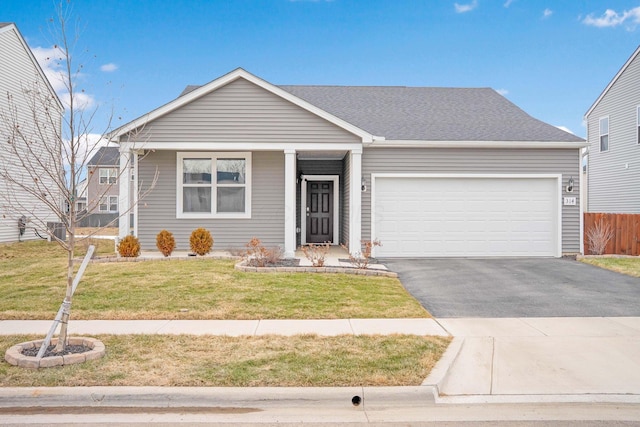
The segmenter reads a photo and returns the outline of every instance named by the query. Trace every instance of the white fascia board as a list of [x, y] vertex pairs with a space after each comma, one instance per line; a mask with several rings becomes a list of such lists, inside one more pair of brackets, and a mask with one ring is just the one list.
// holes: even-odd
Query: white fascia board
[[116, 138], [149, 122], [187, 104], [236, 80], [242, 78], [300, 107], [328, 121], [361, 138], [364, 143], [371, 142], [376, 138], [371, 134], [327, 112], [252, 74], [241, 68], [235, 70], [178, 98], [123, 126], [110, 133], [110, 138]]
[[635, 51], [629, 58], [610, 82], [585, 114], [583, 118], [587, 121], [588, 117], [608, 92], [630, 65], [640, 53], [640, 46], [635, 50]]
[[0, 29], [0, 34], [10, 31], [14, 31], [16, 34], [23, 47], [40, 76], [47, 86], [49, 90], [56, 102], [61, 111], [63, 111], [64, 107], [53, 87], [39, 64], [33, 53], [31, 49], [26, 42], [24, 38], [17, 27], [13, 23], [9, 23], [9, 24], [1, 28]]
[[223, 142], [196, 143], [188, 142], [160, 142], [148, 141], [141, 144], [137, 144], [132, 142], [120, 142], [120, 151], [134, 148], [138, 150], [167, 150], [190, 151], [281, 151], [289, 150], [302, 151], [343, 151], [362, 152], [362, 144], [358, 143], [346, 143], [342, 144], [338, 143], [243, 143], [235, 142], [231, 143]]
[[589, 145], [587, 141], [577, 142], [560, 142], [538, 141], [439, 141], [417, 140], [388, 140], [381, 142], [376, 141], [370, 144], [365, 145], [366, 148], [388, 148], [392, 147], [401, 148], [541, 148], [564, 149], [568, 148], [577, 149], [586, 147]]

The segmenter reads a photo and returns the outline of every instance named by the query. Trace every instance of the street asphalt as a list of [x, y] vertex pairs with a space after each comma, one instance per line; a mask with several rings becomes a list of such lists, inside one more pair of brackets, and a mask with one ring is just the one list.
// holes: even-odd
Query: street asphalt
[[454, 258], [450, 259], [380, 259], [392, 271], [397, 272], [405, 288], [436, 318], [474, 317], [487, 318], [534, 317], [603, 317], [640, 316], [640, 278], [635, 278], [599, 268], [567, 258], [549, 258], [473, 259]]

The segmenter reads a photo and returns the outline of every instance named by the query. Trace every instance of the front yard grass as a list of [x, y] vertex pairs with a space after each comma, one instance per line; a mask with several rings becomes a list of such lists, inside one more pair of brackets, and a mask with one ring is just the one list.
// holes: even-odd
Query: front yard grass
[[607, 269], [627, 275], [635, 277], [640, 277], [640, 257], [626, 258], [606, 257], [599, 257], [597, 258], [582, 258], [581, 261], [588, 264]]
[[[74, 297], [71, 319], [323, 319], [346, 318], [413, 318], [430, 316], [416, 300], [408, 294], [397, 279], [340, 274], [270, 273], [266, 274], [238, 272], [234, 268], [235, 260], [196, 259], [190, 260], [94, 263], [89, 265]], [[64, 296], [66, 265], [65, 253], [54, 243], [40, 242], [25, 242], [0, 246], [0, 319], [53, 319]], [[99, 252], [113, 252], [113, 241], [100, 242]]]
[[[319, 337], [314, 335], [243, 337], [200, 336], [195, 339], [189, 336], [137, 335], [104, 335], [96, 337], [106, 345], [106, 356], [100, 360], [62, 367], [33, 370], [16, 367], [0, 362], [0, 387], [109, 386], [230, 386], [247, 387], [270, 386], [399, 386], [421, 385], [450, 342], [449, 337], [421, 337], [412, 335]], [[0, 336], [0, 348], [4, 349], [18, 343], [42, 337], [40, 336]]]

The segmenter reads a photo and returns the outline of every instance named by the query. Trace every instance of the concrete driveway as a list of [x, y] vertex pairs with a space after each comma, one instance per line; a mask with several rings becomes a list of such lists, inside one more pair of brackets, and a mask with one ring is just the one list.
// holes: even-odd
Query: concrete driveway
[[511, 259], [385, 259], [381, 260], [390, 270], [398, 273], [401, 281], [408, 291], [436, 318], [478, 317], [493, 318], [534, 317], [603, 317], [640, 316], [640, 278], [634, 278], [568, 259], [542, 258], [515, 258]]

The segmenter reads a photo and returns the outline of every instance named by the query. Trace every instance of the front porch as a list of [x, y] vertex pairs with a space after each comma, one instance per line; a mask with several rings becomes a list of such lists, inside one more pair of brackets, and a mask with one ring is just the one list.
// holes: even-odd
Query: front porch
[[350, 147], [346, 150], [285, 150], [285, 228], [284, 255], [289, 258], [296, 255], [295, 248], [308, 244], [321, 244], [327, 242], [338, 252], [340, 245], [346, 245], [351, 253], [360, 252], [361, 232], [361, 163], [362, 149]]

